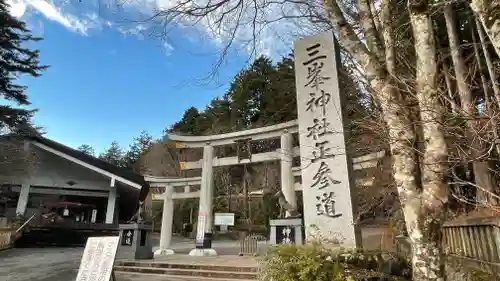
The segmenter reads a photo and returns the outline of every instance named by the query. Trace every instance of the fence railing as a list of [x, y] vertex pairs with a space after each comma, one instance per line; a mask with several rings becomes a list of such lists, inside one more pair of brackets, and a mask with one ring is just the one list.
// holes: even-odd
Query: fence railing
[[443, 231], [443, 245], [446, 255], [455, 261], [462, 262], [461, 266], [466, 266], [474, 269], [496, 274], [500, 272], [500, 217], [483, 217], [481, 218], [467, 218], [446, 222]]
[[245, 237], [240, 240], [240, 251], [239, 255], [241, 256], [246, 255], [252, 255], [254, 256], [258, 254], [258, 246], [259, 236], [257, 235], [252, 234]]
[[[443, 233], [442, 244], [447, 260], [447, 264], [459, 269], [476, 270], [485, 272], [496, 275], [500, 274], [500, 217], [480, 217], [476, 218], [464, 218], [446, 222], [443, 226]], [[411, 254], [411, 247], [407, 237], [396, 237], [396, 248], [399, 255], [404, 257], [409, 258]]]

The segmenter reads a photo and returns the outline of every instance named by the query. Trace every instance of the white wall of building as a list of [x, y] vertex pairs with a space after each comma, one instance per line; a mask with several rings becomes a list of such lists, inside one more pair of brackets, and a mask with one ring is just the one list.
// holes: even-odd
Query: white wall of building
[[[69, 195], [93, 197], [108, 197], [111, 190], [117, 187], [110, 187], [110, 179], [91, 170], [39, 148], [31, 144], [30, 148], [36, 155], [36, 159], [29, 174], [24, 175], [17, 173], [12, 173], [7, 170], [0, 171], [0, 184], [8, 184], [19, 185], [16, 190], [22, 191], [21, 185], [25, 186], [29, 185], [29, 195], [42, 194], [55, 196], [62, 195]], [[31, 215], [39, 210], [35, 209], [26, 208], [25, 215]], [[98, 211], [110, 214], [111, 209], [105, 206]], [[8, 208], [6, 212], [8, 214], [12, 213], [12, 208]], [[113, 222], [117, 220], [116, 211], [115, 213]], [[17, 208], [19, 209], [19, 205], [25, 203], [20, 201]], [[48, 187], [53, 187], [50, 189], [45, 189]], [[21, 191], [20, 195], [24, 194]]]

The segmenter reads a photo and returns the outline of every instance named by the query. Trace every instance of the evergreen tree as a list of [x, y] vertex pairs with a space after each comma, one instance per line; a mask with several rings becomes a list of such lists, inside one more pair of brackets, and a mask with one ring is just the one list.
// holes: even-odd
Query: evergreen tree
[[[238, 130], [273, 125], [297, 119], [296, 93], [295, 82], [294, 59], [291, 53], [275, 64], [268, 58], [264, 56], [259, 57], [247, 68], [239, 72], [235, 77], [227, 93], [221, 97], [214, 98], [202, 113], [193, 107], [186, 110], [182, 119], [173, 125], [169, 131], [190, 135], [205, 135], [225, 133]], [[375, 118], [373, 109], [374, 107], [360, 89], [353, 78], [354, 74], [342, 68], [339, 74], [340, 91], [347, 96], [349, 120], [359, 120], [366, 122], [367, 117]], [[366, 132], [360, 128], [359, 122], [354, 122], [356, 134], [365, 134]]]
[[93, 147], [87, 144], [82, 144], [76, 149], [79, 151], [83, 152], [88, 155], [93, 156], [95, 155], [95, 151]]
[[[20, 85], [18, 77], [24, 74], [30, 75], [37, 78], [47, 66], [41, 65], [38, 59], [39, 55], [39, 51], [30, 49], [23, 46], [24, 44], [41, 40], [41, 38], [34, 37], [27, 28], [25, 23], [14, 17], [9, 12], [10, 8], [5, 0], [0, 0], [0, 96], [10, 103], [25, 106], [30, 104], [26, 92], [26, 86]], [[14, 131], [16, 127], [23, 127], [22, 132], [26, 133], [28, 130], [31, 134], [35, 131], [31, 125], [31, 117], [35, 111], [13, 107], [9, 105], [0, 105], [0, 129], [3, 131], [7, 130]], [[29, 126], [32, 129], [26, 130]]]
[[200, 114], [197, 108], [193, 107], [189, 107], [185, 112], [182, 119], [174, 124], [169, 131], [182, 133], [184, 134], [197, 135], [200, 133], [199, 128], [197, 123], [199, 120]]
[[153, 144], [153, 140], [152, 136], [145, 131], [142, 131], [139, 137], [134, 138], [133, 142], [130, 146], [128, 151], [125, 154], [123, 158], [123, 164], [124, 166], [137, 172], [141, 172], [139, 162], [141, 156], [148, 152], [151, 148]]
[[274, 96], [271, 77], [273, 77], [276, 72], [271, 60], [264, 56], [257, 58], [249, 68], [242, 71], [237, 75], [231, 85], [228, 93], [232, 106], [232, 114], [231, 118], [236, 130], [240, 130], [250, 128], [259, 119], [264, 107], [263, 101], [265, 95]]
[[292, 55], [284, 58], [274, 66], [275, 70], [269, 78], [271, 83], [270, 88], [262, 97], [262, 106], [260, 115], [257, 126], [267, 126], [293, 120], [297, 118], [296, 91], [295, 84], [294, 61]]
[[113, 141], [108, 149], [99, 155], [100, 159], [108, 162], [109, 163], [119, 166], [123, 166], [123, 152], [118, 142], [117, 141]]
[[207, 129], [206, 134], [216, 134], [227, 133], [232, 130], [231, 115], [231, 103], [227, 94], [220, 98], [216, 98], [212, 100], [210, 104], [206, 109], [203, 114], [204, 118], [199, 122], [199, 126]]

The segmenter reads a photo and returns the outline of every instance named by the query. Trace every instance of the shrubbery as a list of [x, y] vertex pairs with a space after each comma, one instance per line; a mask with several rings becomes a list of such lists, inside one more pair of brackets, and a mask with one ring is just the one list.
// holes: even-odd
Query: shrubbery
[[14, 228], [18, 228], [26, 222], [26, 221], [30, 218], [24, 215], [18, 214], [16, 216], [9, 219], [8, 221], [9, 227]]
[[411, 269], [408, 263], [393, 254], [380, 252], [346, 251], [334, 250], [324, 247], [322, 243], [314, 242], [304, 245], [278, 245], [270, 247], [269, 251], [262, 261], [259, 273], [259, 281], [347, 281], [370, 280], [407, 280], [411, 273]]
[[349, 274], [345, 264], [332, 257], [330, 251], [323, 247], [318, 242], [305, 245], [279, 245], [271, 247], [263, 261], [259, 274], [259, 280], [264, 281], [349, 281], [354, 280]]

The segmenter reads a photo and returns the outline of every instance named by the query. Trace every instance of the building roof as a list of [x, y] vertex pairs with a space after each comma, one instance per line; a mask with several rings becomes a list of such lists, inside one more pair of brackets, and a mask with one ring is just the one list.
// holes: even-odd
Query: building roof
[[127, 168], [120, 167], [80, 151], [72, 148], [60, 143], [44, 137], [31, 135], [32, 136], [23, 136], [7, 135], [2, 137], [5, 139], [24, 139], [39, 143], [76, 159], [102, 170], [137, 184], [141, 186], [139, 200], [143, 202], [146, 198], [149, 191], [149, 184], [145, 180], [143, 176], [134, 172]]

